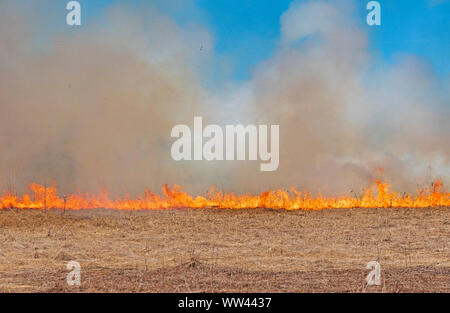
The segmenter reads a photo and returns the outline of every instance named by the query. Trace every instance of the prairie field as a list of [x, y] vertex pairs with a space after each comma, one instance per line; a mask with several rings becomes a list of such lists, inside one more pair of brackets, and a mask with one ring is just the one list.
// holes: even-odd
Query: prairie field
[[[310, 211], [294, 211], [259, 209], [237, 210], [208, 209], [196, 210], [189, 209], [144, 211], [87, 210], [76, 211], [7, 209], [0, 211], [0, 292], [269, 292], [450, 292], [450, 208], [445, 208], [403, 209], [341, 209]], [[366, 286], [365, 279], [371, 270], [365, 267], [370, 260], [379, 262], [381, 269], [381, 284], [377, 286]], [[66, 267], [69, 261], [77, 261], [81, 267], [81, 286], [69, 286], [65, 280], [70, 271]]]

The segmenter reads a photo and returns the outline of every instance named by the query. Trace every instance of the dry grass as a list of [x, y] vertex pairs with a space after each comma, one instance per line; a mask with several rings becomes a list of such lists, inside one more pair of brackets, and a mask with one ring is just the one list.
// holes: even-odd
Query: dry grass
[[[343, 292], [380, 291], [385, 292], [450, 292], [450, 256], [449, 249], [450, 227], [450, 208], [426, 209], [346, 209], [314, 211], [233, 210], [186, 210], [131, 212], [99, 210], [62, 212], [58, 211], [6, 210], [0, 211], [0, 292], [130, 291], [147, 292]], [[364, 288], [364, 280], [369, 271], [364, 266], [371, 260], [378, 260], [381, 265], [383, 282], [381, 286]], [[69, 287], [66, 283], [67, 261], [78, 261], [82, 268], [82, 287]]]

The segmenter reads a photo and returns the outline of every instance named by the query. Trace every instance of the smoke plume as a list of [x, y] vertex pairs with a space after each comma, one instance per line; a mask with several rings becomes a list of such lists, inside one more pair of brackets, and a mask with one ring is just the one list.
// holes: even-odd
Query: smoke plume
[[[383, 176], [397, 188], [408, 191], [439, 176], [449, 183], [450, 140], [448, 83], [442, 83], [429, 64], [412, 55], [400, 55], [392, 65], [380, 66], [368, 47], [368, 36], [355, 20], [350, 2], [294, 2], [280, 18], [281, 36], [273, 56], [258, 65], [250, 79], [226, 93], [208, 87], [208, 66], [214, 62], [214, 39], [206, 26], [198, 25], [182, 26], [153, 7], [134, 9], [124, 6], [113, 6], [97, 21], [76, 31], [62, 27], [50, 31], [39, 26], [49, 23], [36, 7], [15, 2], [0, 1], [0, 187], [23, 190], [31, 180], [45, 185], [55, 181], [63, 192], [110, 190], [113, 194], [136, 193], [148, 188], [156, 191], [166, 182], [184, 185], [188, 191], [203, 191], [213, 184], [228, 191], [257, 192], [269, 188], [290, 186], [329, 193], [359, 190], [381, 174], [374, 169], [384, 167]], [[259, 172], [259, 161], [173, 161], [170, 156], [170, 129], [177, 124], [192, 124], [195, 115], [203, 116], [205, 123], [224, 124], [280, 124], [280, 167], [276, 172]]]

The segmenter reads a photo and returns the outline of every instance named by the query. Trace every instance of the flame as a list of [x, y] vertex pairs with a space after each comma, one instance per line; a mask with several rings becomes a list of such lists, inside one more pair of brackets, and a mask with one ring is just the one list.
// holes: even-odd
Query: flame
[[162, 196], [147, 190], [141, 195], [133, 199], [128, 196], [113, 200], [109, 198], [108, 192], [103, 191], [98, 194], [71, 195], [62, 197], [58, 195], [55, 182], [49, 188], [35, 183], [30, 184], [31, 194], [25, 194], [18, 196], [7, 190], [0, 198], [0, 210], [9, 208], [28, 209], [62, 209], [73, 210], [103, 208], [121, 210], [148, 210], [186, 208], [200, 209], [204, 208], [237, 209], [265, 208], [295, 210], [314, 210], [334, 208], [398, 208], [402, 207], [417, 208], [450, 206], [450, 193], [441, 191], [443, 186], [442, 179], [432, 183], [431, 188], [419, 189], [416, 195], [405, 193], [401, 194], [394, 191], [389, 191], [390, 184], [376, 179], [371, 187], [365, 188], [361, 197], [348, 195], [337, 197], [325, 197], [320, 194], [313, 196], [308, 192], [301, 192], [292, 187], [287, 191], [282, 189], [265, 191], [259, 195], [224, 193], [213, 186], [204, 196], [193, 196], [183, 191], [183, 186], [174, 185], [171, 189], [166, 183], [162, 189]]

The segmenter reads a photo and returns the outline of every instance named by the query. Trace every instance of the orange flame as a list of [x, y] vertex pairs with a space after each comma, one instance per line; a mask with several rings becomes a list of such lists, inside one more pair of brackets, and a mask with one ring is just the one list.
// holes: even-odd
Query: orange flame
[[[103, 208], [122, 210], [145, 210], [187, 208], [199, 209], [206, 208], [234, 209], [263, 208], [294, 210], [313, 210], [333, 208], [395, 208], [404, 207], [417, 208], [450, 206], [450, 192], [441, 192], [443, 185], [442, 180], [435, 181], [430, 188], [418, 190], [416, 195], [405, 193], [401, 194], [389, 191], [390, 184], [376, 179], [373, 186], [365, 189], [361, 197], [347, 195], [339, 197], [324, 197], [320, 194], [313, 196], [307, 192], [301, 192], [292, 187], [287, 191], [282, 189], [265, 191], [259, 195], [225, 193], [212, 186], [205, 196], [193, 196], [183, 191], [183, 186], [174, 185], [171, 189], [166, 183], [162, 189], [163, 196], [149, 191], [133, 199], [127, 197], [111, 200], [106, 191], [98, 194], [72, 195], [59, 197], [54, 183], [51, 187], [46, 187], [32, 182], [30, 186], [32, 193], [19, 196], [7, 191], [0, 197], [0, 210], [8, 208], [29, 209], [67, 209], [73, 210]], [[372, 192], [376, 189], [376, 195]]]

